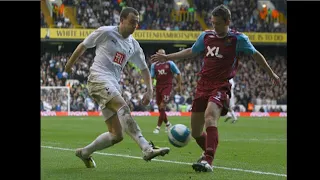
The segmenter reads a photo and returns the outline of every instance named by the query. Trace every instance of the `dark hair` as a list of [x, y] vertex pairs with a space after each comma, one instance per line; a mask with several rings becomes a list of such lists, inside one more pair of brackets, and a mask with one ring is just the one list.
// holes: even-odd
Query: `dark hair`
[[212, 12], [211, 11], [212, 16], [218, 16], [223, 18], [225, 22], [226, 21], [231, 19], [231, 13], [227, 6], [226, 6], [222, 4], [214, 8]]
[[139, 15], [138, 11], [135, 9], [131, 7], [127, 7], [123, 9], [122, 10], [120, 13], [120, 18], [127, 18], [127, 16], [131, 13], [132, 13], [137, 16]]

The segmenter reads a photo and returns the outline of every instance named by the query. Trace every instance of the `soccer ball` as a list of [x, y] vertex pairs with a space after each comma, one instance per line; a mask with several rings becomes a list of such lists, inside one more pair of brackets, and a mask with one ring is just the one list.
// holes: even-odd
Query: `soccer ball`
[[186, 146], [189, 142], [191, 138], [191, 134], [190, 129], [186, 126], [182, 124], [177, 124], [170, 127], [170, 128], [168, 132], [168, 137], [169, 141], [173, 146], [178, 147], [182, 147]]

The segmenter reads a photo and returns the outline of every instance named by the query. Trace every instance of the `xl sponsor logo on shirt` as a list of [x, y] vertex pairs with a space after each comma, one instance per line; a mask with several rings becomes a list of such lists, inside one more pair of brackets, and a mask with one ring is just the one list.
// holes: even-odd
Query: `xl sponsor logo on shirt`
[[125, 57], [125, 54], [123, 54], [119, 52], [118, 51], [115, 55], [113, 62], [118, 63], [116, 64], [122, 65], [122, 63]]

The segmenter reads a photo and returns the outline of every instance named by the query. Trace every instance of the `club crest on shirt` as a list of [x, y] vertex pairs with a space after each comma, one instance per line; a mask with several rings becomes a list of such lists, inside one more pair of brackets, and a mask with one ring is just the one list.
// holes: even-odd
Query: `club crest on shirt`
[[123, 61], [125, 57], [125, 54], [119, 53], [121, 52], [116, 52], [116, 54], [115, 54], [113, 62], [117, 64], [122, 65]]
[[165, 65], [165, 68], [169, 68], [169, 66], [167, 65]]
[[232, 44], [232, 39], [230, 38], [226, 38], [225, 42], [225, 46], [231, 46]]

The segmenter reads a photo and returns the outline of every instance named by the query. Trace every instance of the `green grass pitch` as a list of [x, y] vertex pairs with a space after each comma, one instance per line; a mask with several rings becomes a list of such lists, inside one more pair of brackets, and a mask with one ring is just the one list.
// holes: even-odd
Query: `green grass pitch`
[[[287, 151], [286, 128], [287, 122], [286, 118], [269, 118], [267, 117], [251, 118], [240, 117], [238, 122], [234, 124], [223, 122], [224, 118], [220, 119], [218, 127], [219, 137], [219, 143], [214, 162], [214, 173], [197, 173], [192, 169], [191, 164], [199, 158], [202, 152], [194, 140], [191, 140], [187, 146], [182, 148], [177, 148], [169, 144], [163, 125], [159, 134], [152, 134], [157, 122], [157, 117], [134, 117], [141, 128], [143, 133], [147, 140], [152, 140], [156, 146], [166, 146], [171, 148], [170, 153], [163, 157], [158, 157], [150, 162], [145, 162], [142, 158], [142, 153], [139, 147], [129, 136], [125, 135], [124, 140], [120, 143], [113, 146], [107, 149], [94, 153], [93, 157], [97, 165], [96, 169], [87, 169], [79, 158], [75, 157], [74, 150], [79, 147], [82, 147], [90, 143], [100, 134], [108, 130], [101, 117], [41, 117], [41, 180], [48, 180], [153, 180], [207, 180], [211, 179], [222, 180], [282, 180], [287, 179], [286, 174], [286, 161]], [[190, 127], [190, 117], [168, 117], [172, 124], [184, 124]]]

